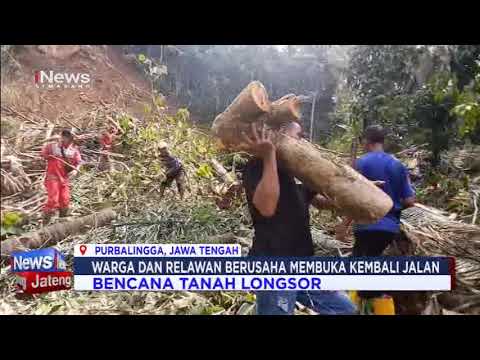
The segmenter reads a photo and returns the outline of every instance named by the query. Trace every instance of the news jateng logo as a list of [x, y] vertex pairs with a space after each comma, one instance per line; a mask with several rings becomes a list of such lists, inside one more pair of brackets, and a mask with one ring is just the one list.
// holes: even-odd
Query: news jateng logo
[[91, 78], [90, 74], [86, 73], [58, 72], [51, 70], [42, 70], [38, 71], [35, 71], [34, 82], [36, 87], [42, 89], [89, 89], [91, 86]]
[[62, 254], [54, 248], [45, 249], [23, 252], [16, 252], [12, 253], [10, 261], [11, 271], [17, 276], [16, 291], [20, 293], [27, 293], [31, 294], [70, 289], [72, 284], [72, 272], [66, 271], [66, 263]]

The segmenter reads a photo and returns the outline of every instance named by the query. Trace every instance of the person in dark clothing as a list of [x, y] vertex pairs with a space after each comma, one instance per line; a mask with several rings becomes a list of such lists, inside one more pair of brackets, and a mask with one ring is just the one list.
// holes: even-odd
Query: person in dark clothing
[[167, 171], [166, 175], [166, 179], [161, 183], [160, 193], [160, 197], [163, 197], [165, 189], [170, 186], [175, 179], [177, 186], [181, 199], [185, 198], [184, 197], [185, 187], [185, 172], [182, 164], [179, 160], [174, 157], [169, 153], [167, 144], [163, 142], [159, 145], [159, 154], [160, 160]]
[[[355, 169], [368, 179], [376, 183], [383, 191], [389, 195], [393, 202], [393, 207], [385, 216], [375, 223], [371, 224], [353, 224], [353, 230], [355, 239], [352, 256], [381, 256], [385, 250], [398, 236], [400, 232], [400, 218], [402, 209], [415, 205], [415, 194], [410, 182], [407, 168], [395, 157], [384, 152], [384, 131], [381, 126], [373, 125], [365, 130], [363, 142], [367, 153], [358, 159], [355, 163]], [[363, 299], [372, 299], [386, 296], [381, 292], [359, 291], [358, 296]], [[347, 227], [351, 220], [346, 219]]]
[[[327, 199], [317, 195], [302, 184], [298, 184], [293, 176], [276, 160], [276, 149], [264, 127], [260, 135], [252, 125], [252, 138], [244, 134], [244, 140], [249, 146], [251, 153], [255, 156], [246, 166], [243, 173], [243, 183], [255, 233], [250, 256], [314, 256], [310, 224], [309, 205], [315, 203], [317, 207], [326, 207], [328, 203]], [[297, 301], [321, 314], [355, 314], [356, 308], [344, 293], [331, 291], [260, 291], [256, 293], [257, 315], [286, 315], [294, 313], [295, 305]], [[281, 130], [289, 136], [298, 137], [301, 131], [300, 124], [292, 123]]]

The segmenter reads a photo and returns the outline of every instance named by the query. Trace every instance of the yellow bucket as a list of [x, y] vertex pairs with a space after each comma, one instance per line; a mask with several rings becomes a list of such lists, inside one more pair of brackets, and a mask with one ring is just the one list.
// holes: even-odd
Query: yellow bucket
[[386, 297], [378, 298], [373, 299], [373, 306], [374, 314], [377, 315], [395, 315], [395, 309], [393, 297], [387, 296]]
[[358, 295], [357, 291], [349, 291], [348, 294], [351, 301], [358, 307], [360, 306], [361, 302], [361, 300], [359, 296]]
[[[363, 309], [367, 312], [363, 314], [385, 315], [395, 315], [395, 309], [393, 297], [387, 296], [379, 298], [375, 298], [370, 300], [363, 300], [359, 296], [357, 291], [349, 291], [348, 294], [350, 299], [359, 309]], [[366, 304], [370, 304], [367, 308], [363, 308], [365, 307], [361, 306]]]

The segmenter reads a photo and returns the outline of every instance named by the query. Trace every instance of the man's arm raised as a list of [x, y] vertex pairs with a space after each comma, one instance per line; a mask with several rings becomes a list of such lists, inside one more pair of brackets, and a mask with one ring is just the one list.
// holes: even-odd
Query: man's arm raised
[[252, 202], [255, 207], [262, 216], [267, 217], [271, 217], [275, 214], [278, 204], [280, 192], [280, 187], [279, 182], [275, 147], [271, 141], [270, 133], [267, 134], [265, 130], [265, 126], [263, 126], [261, 136], [259, 136], [254, 124], [252, 124], [252, 129], [253, 139], [249, 138], [246, 134], [243, 134], [243, 139], [249, 146], [251, 152], [257, 157], [262, 159], [263, 165], [261, 178], [254, 191]]

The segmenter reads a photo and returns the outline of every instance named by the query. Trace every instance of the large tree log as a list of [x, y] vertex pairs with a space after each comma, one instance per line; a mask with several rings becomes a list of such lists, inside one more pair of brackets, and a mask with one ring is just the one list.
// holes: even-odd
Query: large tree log
[[333, 203], [338, 212], [351, 218], [360, 223], [367, 223], [374, 222], [383, 217], [393, 207], [393, 202], [387, 194], [370, 181], [347, 165], [339, 162], [328, 160], [311, 144], [304, 140], [299, 140], [285, 135], [279, 134], [276, 139], [276, 143], [279, 160], [288, 168], [291, 173], [312, 189], [328, 197]]
[[0, 243], [1, 247], [1, 255], [8, 256], [14, 251], [24, 250], [25, 248], [30, 249], [34, 249], [43, 246], [50, 246], [55, 244], [68, 236], [78, 234], [86, 231], [92, 228], [103, 226], [109, 223], [115, 218], [116, 214], [112, 209], [104, 209], [102, 211], [89, 215], [78, 218], [68, 222], [57, 223], [43, 228], [37, 231], [30, 232], [17, 237], [8, 239]]
[[256, 122], [261, 118], [268, 115], [271, 110], [271, 105], [268, 99], [268, 96], [264, 87], [260, 82], [254, 81], [249, 84], [234, 100], [225, 111], [217, 116], [214, 121], [212, 127], [213, 132], [219, 136], [224, 146], [231, 149], [242, 150], [246, 150], [247, 146], [241, 142], [243, 131], [249, 134], [251, 123]]
[[[292, 174], [302, 181], [313, 190], [330, 198], [338, 212], [349, 217], [360, 223], [372, 223], [385, 216], [394, 204], [388, 195], [360, 174], [347, 165], [341, 163], [336, 159], [329, 159], [310, 143], [277, 133], [274, 140], [277, 147], [278, 158], [282, 161]], [[255, 82], [248, 86], [227, 109], [224, 113], [217, 116], [212, 127], [213, 132], [220, 138], [224, 146], [232, 150], [248, 150], [248, 146], [242, 141], [242, 132], [250, 133], [250, 126], [252, 122], [260, 123], [264, 120], [272, 122], [273, 116], [272, 111], [268, 111], [269, 106], [260, 106], [255, 102], [239, 101], [238, 98], [245, 97], [251, 99], [252, 88], [263, 94], [255, 98], [262, 99], [261, 105], [268, 100], [264, 87]], [[281, 105], [295, 100], [291, 94], [282, 98], [277, 102], [275, 116], [279, 116], [279, 120], [288, 119], [295, 107], [291, 102], [289, 106]], [[238, 113], [244, 110], [248, 111], [249, 116], [242, 116]], [[240, 107], [238, 103], [250, 105]]]
[[226, 109], [222, 115], [229, 118], [232, 121], [239, 122], [253, 122], [261, 115], [270, 111], [271, 107], [266, 90], [262, 84], [257, 81], [253, 81], [234, 99], [230, 106]]

